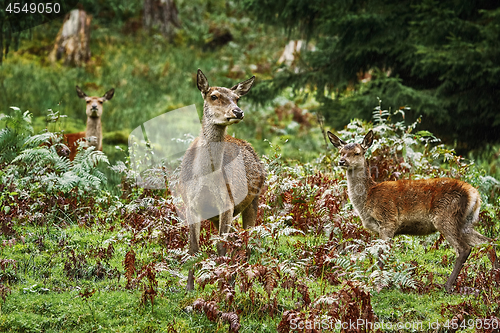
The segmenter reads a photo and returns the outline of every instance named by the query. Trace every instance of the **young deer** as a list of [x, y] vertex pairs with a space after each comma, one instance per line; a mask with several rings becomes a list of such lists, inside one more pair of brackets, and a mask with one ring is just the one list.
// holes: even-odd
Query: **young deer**
[[102, 150], [102, 125], [101, 118], [103, 110], [103, 103], [111, 99], [114, 95], [114, 87], [108, 91], [101, 97], [95, 96], [89, 97], [82, 91], [80, 87], [76, 86], [76, 90], [79, 97], [86, 100], [86, 110], [87, 118], [86, 131], [84, 132], [65, 134], [64, 136], [68, 144], [70, 151], [69, 159], [73, 160], [77, 153], [78, 141], [83, 139], [87, 141], [89, 146], [94, 146], [96, 150]]
[[[204, 100], [202, 126], [199, 137], [194, 140], [185, 154], [181, 164], [180, 183], [181, 195], [187, 207], [187, 221], [189, 225], [189, 253], [193, 254], [199, 251], [199, 244], [201, 220], [208, 219], [212, 221], [222, 237], [228, 232], [233, 218], [241, 212], [243, 221], [243, 227], [247, 228], [255, 225], [258, 207], [259, 195], [263, 187], [266, 175], [263, 166], [251, 145], [247, 142], [233, 137], [226, 134], [228, 126], [239, 123], [244, 118], [244, 113], [237, 105], [238, 99], [248, 93], [254, 81], [255, 77], [237, 84], [230, 89], [222, 87], [211, 87], [202, 71], [198, 69], [197, 76], [197, 85]], [[186, 290], [194, 290], [194, 272], [190, 269]], [[225, 255], [225, 250], [220, 242], [217, 247], [219, 257]]]
[[[457, 257], [454, 268], [445, 285], [446, 291], [450, 292], [461, 270], [471, 251], [471, 247], [483, 243], [487, 243], [492, 240], [473, 230], [473, 225], [478, 219], [481, 201], [479, 192], [469, 184], [458, 180], [447, 178], [439, 178], [423, 180], [404, 180], [375, 183], [371, 177], [368, 164], [364, 156], [366, 151], [373, 144], [373, 132], [369, 131], [364, 138], [362, 144], [352, 143], [346, 143], [330, 132], [328, 134], [330, 141], [340, 152], [341, 159], [338, 164], [347, 171], [348, 195], [353, 205], [359, 214], [364, 227], [379, 234], [382, 239], [386, 240], [400, 234], [415, 235], [426, 235], [439, 231], [456, 251]], [[492, 259], [494, 267], [498, 267], [498, 260]]]

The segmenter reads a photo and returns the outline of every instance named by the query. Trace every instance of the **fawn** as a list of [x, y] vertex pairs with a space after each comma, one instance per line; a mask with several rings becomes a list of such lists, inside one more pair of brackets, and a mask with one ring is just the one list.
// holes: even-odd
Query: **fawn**
[[[339, 166], [346, 169], [349, 197], [353, 205], [359, 214], [364, 227], [379, 234], [382, 239], [386, 240], [400, 234], [413, 235], [426, 235], [439, 231], [455, 250], [457, 257], [453, 270], [445, 285], [446, 292], [450, 292], [461, 270], [471, 251], [471, 247], [483, 243], [492, 242], [490, 238], [484, 236], [474, 230], [473, 225], [477, 222], [481, 203], [480, 194], [474, 187], [467, 183], [452, 178], [440, 178], [421, 180], [409, 180], [387, 181], [379, 183], [374, 182], [369, 171], [369, 167], [364, 155], [373, 142], [373, 132], [369, 130], [361, 144], [345, 142], [330, 132], [328, 134], [330, 141], [340, 152]], [[492, 261], [495, 268], [499, 266], [495, 255]]]
[[[238, 99], [248, 93], [252, 86], [255, 76], [230, 88], [218, 87], [210, 87], [207, 79], [201, 70], [197, 71], [197, 85], [204, 100], [201, 134], [191, 144], [184, 156], [181, 164], [180, 181], [181, 196], [187, 207], [187, 221], [189, 225], [189, 253], [194, 254], [199, 251], [199, 244], [201, 220], [208, 219], [212, 221], [218, 230], [219, 235], [223, 236], [228, 233], [233, 218], [241, 212], [244, 228], [253, 227], [257, 216], [259, 195], [263, 187], [266, 176], [264, 168], [251, 145], [247, 142], [233, 137], [226, 134], [228, 126], [239, 123], [244, 117], [244, 113], [237, 105]], [[191, 268], [188, 275], [187, 290], [194, 290], [194, 273]], [[217, 249], [219, 257], [225, 255], [225, 248], [219, 243]]]
[[78, 97], [86, 100], [86, 110], [87, 118], [86, 131], [84, 132], [64, 134], [64, 137], [68, 144], [70, 150], [69, 159], [73, 160], [77, 153], [78, 141], [83, 139], [87, 141], [89, 146], [94, 146], [96, 150], [102, 151], [102, 123], [101, 119], [103, 111], [103, 103], [111, 99], [114, 95], [114, 87], [105, 93], [103, 97], [94, 96], [90, 97], [86, 95], [80, 87], [76, 86], [76, 89]]

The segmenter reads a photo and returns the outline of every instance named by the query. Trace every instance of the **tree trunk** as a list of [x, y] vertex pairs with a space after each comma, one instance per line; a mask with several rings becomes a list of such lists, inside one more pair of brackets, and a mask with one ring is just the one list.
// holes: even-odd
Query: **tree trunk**
[[62, 59], [65, 65], [80, 66], [85, 62], [89, 60], [91, 55], [90, 48], [90, 25], [92, 17], [82, 10], [76, 9], [66, 15], [63, 25], [58, 33], [53, 50], [49, 53], [49, 59], [52, 63]]
[[180, 28], [181, 26], [178, 16], [178, 11], [175, 4], [175, 0], [144, 0], [144, 7], [143, 22], [144, 28], [149, 29], [157, 27], [163, 35], [170, 39], [174, 37], [175, 28]]

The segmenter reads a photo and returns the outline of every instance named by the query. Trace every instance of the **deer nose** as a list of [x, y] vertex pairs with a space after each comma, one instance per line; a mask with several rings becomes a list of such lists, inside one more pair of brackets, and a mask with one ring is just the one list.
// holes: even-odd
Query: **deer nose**
[[346, 166], [346, 160], [342, 158], [342, 159], [339, 160], [338, 165], [341, 166]]
[[233, 108], [233, 113], [237, 119], [243, 119], [244, 115], [243, 111], [239, 108], [235, 108], [234, 110]]

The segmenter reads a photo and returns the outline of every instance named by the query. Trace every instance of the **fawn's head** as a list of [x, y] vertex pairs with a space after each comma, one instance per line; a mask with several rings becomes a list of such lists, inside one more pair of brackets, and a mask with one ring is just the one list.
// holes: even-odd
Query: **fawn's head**
[[364, 156], [368, 148], [372, 145], [373, 141], [373, 132], [370, 130], [365, 136], [361, 144], [355, 143], [347, 143], [342, 140], [332, 133], [328, 131], [328, 136], [331, 142], [340, 152], [341, 157], [338, 163], [342, 167], [348, 169], [352, 169], [361, 168], [365, 166], [365, 158]]
[[79, 98], [85, 99], [86, 103], [86, 113], [88, 117], [93, 118], [99, 118], [102, 116], [103, 108], [102, 106], [104, 102], [111, 99], [114, 95], [114, 87], [108, 91], [101, 97], [94, 96], [90, 97], [86, 95], [80, 87], [76, 86], [76, 90]]
[[212, 124], [226, 126], [240, 122], [243, 119], [244, 115], [243, 111], [238, 107], [237, 103], [240, 97], [248, 93], [254, 82], [256, 76], [237, 84], [231, 88], [217, 87], [210, 87], [207, 79], [201, 70], [198, 68], [197, 77], [197, 85], [204, 99], [204, 117], [208, 119]]

